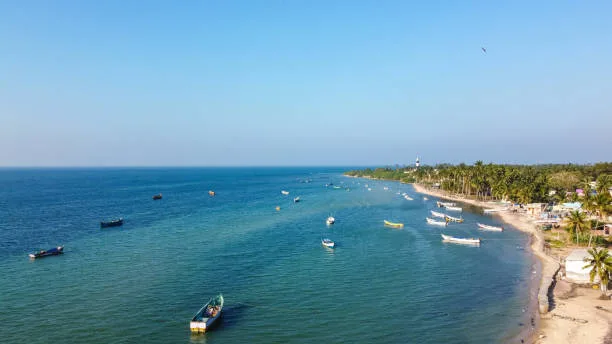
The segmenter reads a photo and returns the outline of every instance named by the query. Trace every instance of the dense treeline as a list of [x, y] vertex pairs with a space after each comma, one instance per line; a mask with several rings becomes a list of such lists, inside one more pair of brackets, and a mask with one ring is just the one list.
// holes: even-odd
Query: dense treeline
[[[559, 164], [537, 165], [512, 165], [484, 164], [481, 160], [472, 165], [461, 164], [457, 165], [441, 164], [442, 165], [401, 168], [383, 168], [348, 171], [345, 175], [382, 179], [397, 180], [408, 183], [415, 182], [427, 185], [435, 185], [446, 191], [468, 197], [474, 197], [482, 199], [502, 199], [522, 203], [580, 200], [586, 210], [602, 213], [610, 213], [610, 206], [611, 198], [608, 191], [612, 184], [612, 163], [598, 163], [591, 165]], [[576, 189], [583, 189], [586, 196], [580, 197], [575, 193]], [[596, 182], [593, 188], [592, 182]]]

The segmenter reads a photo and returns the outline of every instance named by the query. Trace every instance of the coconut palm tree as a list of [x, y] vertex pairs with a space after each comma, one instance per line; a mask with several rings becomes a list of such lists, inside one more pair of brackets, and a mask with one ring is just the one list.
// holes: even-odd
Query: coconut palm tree
[[586, 218], [586, 214], [579, 211], [572, 211], [570, 215], [567, 220], [567, 229], [570, 233], [569, 240], [572, 236], [576, 236], [576, 243], [578, 243], [578, 239], [580, 234], [582, 234], [585, 230], [589, 228], [589, 224]]
[[592, 283], [597, 275], [600, 279], [600, 288], [603, 296], [606, 296], [607, 292], [607, 286], [609, 282], [610, 275], [612, 272], [612, 257], [607, 249], [603, 248], [598, 250], [597, 248], [587, 250], [591, 257], [585, 259], [585, 263], [587, 263], [582, 269], [591, 268], [589, 275]]

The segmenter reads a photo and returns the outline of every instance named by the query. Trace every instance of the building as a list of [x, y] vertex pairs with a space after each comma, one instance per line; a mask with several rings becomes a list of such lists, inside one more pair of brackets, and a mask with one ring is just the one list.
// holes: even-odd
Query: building
[[[588, 259], [590, 256], [586, 248], [582, 248], [578, 249], [575, 249], [569, 254], [565, 260], [565, 276], [566, 280], [576, 283], [591, 283], [589, 275], [590, 268], [582, 268], [587, 264], [584, 259]], [[593, 282], [598, 284], [599, 280], [597, 275]]]
[[417, 169], [420, 165], [420, 161], [418, 156], [417, 156], [415, 164], [415, 165]]

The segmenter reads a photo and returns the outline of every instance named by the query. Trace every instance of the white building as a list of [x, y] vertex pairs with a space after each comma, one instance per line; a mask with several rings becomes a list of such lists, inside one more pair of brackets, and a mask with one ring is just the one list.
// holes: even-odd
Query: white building
[[[571, 282], [578, 283], [591, 283], [589, 275], [591, 268], [582, 269], [587, 264], [584, 260], [589, 258], [590, 256], [586, 248], [581, 248], [579, 249], [574, 249], [566, 259], [565, 262], [565, 271], [566, 279]], [[598, 283], [600, 278], [596, 275], [593, 283]]]
[[417, 169], [420, 165], [420, 161], [418, 156], [417, 156], [415, 164], [415, 165]]

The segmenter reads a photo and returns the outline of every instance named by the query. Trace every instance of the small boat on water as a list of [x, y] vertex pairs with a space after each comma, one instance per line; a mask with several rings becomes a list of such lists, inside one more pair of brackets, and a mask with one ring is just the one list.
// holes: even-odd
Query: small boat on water
[[436, 203], [438, 207], [451, 207], [456, 206], [456, 203], [452, 202], [445, 202], [437, 201]]
[[445, 221], [438, 221], [427, 217], [426, 220], [428, 224], [432, 225], [443, 226], [447, 226], [447, 222]]
[[507, 208], [492, 208], [488, 209], [485, 209], [482, 211], [486, 214], [491, 213], [505, 211], [509, 209]]
[[437, 212], [432, 210], [430, 211], [432, 216], [441, 218], [445, 218], [447, 215], [443, 213]]
[[478, 245], [480, 244], [480, 239], [478, 238], [458, 238], [447, 235], [441, 234], [443, 241], [461, 244]]
[[155, 195], [152, 197], [154, 201], [155, 200], [161, 200], [162, 198], [162, 194], [160, 193], [156, 195]]
[[327, 225], [330, 225], [335, 223], [335, 218], [331, 216], [329, 217], [328, 217], [326, 221]]
[[123, 218], [119, 218], [119, 219], [108, 221], [103, 221], [100, 223], [100, 227], [102, 228], [111, 227], [122, 226], [123, 224]]
[[492, 226], [479, 223], [477, 223], [477, 224], [480, 229], [492, 231], [503, 231], [503, 227]]
[[395, 228], [403, 228], [404, 226], [404, 224], [402, 223], [396, 223], [385, 220], [384, 221], [384, 225], [387, 226]]
[[289, 195], [289, 192], [284, 190], [283, 191], [282, 189], [281, 194], [285, 195]]
[[280, 209], [280, 206], [276, 206], [276, 211], [280, 211], [281, 207]]
[[404, 198], [409, 201], [415, 200], [409, 196], [407, 194], [403, 196], [405, 197]]
[[192, 319], [190, 323], [190, 329], [192, 333], [204, 333], [210, 329], [217, 320], [221, 317], [224, 301], [223, 295], [219, 295], [214, 297], [198, 311]]
[[323, 246], [329, 248], [333, 248], [335, 247], [335, 243], [330, 239], [326, 238], [323, 238], [321, 242]]
[[57, 246], [59, 247], [55, 247], [48, 250], [43, 250], [33, 253], [29, 254], [29, 257], [33, 259], [63, 254], [63, 246]]
[[333, 189], [341, 189], [341, 187], [336, 185], [332, 186]]
[[211, 197], [216, 195], [216, 193], [214, 191], [210, 190], [209, 189], [208, 193]]
[[445, 209], [452, 211], [457, 211], [461, 212], [462, 210], [462, 208], [454, 206], [445, 206]]
[[293, 201], [295, 202], [293, 203], [297, 203], [300, 202], [300, 197], [298, 196], [299, 197], [295, 197]]
[[423, 200], [427, 201], [429, 199], [427, 197], [423, 197]]
[[448, 222], [452, 222], [463, 223], [465, 219], [461, 218], [454, 217], [447, 215], [446, 214], [445, 219]]

